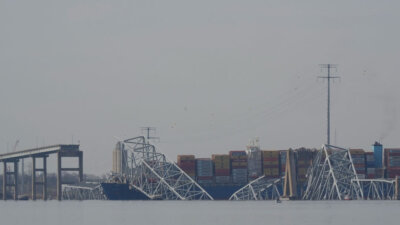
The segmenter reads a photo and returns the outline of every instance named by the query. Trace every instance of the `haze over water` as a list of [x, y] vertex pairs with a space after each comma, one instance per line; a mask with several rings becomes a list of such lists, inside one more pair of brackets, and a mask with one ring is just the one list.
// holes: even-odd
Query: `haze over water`
[[1, 224], [40, 224], [44, 225], [51, 224], [65, 225], [76, 224], [155, 224], [172, 225], [189, 224], [193, 225], [216, 224], [226, 225], [239, 224], [247, 225], [251, 224], [298, 225], [305, 225], [336, 224], [341, 225], [350, 224], [375, 225], [379, 224], [383, 225], [398, 224], [398, 213], [400, 209], [400, 201], [291, 201], [278, 204], [273, 201], [243, 201], [239, 202], [219, 201], [79, 201], [49, 201], [45, 202], [41, 201], [18, 202], [12, 201], [0, 201], [0, 210]]

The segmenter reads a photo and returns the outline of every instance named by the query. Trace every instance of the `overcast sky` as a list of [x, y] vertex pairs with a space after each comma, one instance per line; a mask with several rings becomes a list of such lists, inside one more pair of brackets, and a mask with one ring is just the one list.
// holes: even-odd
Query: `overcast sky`
[[400, 79], [398, 70], [400, 56], [399, 1], [362, 0], [358, 1], [221, 1], [213, 0], [191, 1], [153, 1], [149, 0], [131, 1], [11, 1], [1, 0], [0, 5], [0, 152], [10, 151], [16, 140], [20, 140], [18, 150], [39, 146], [80, 141], [84, 156], [84, 168], [87, 173], [101, 174], [111, 170], [112, 152], [117, 140], [113, 137], [127, 138], [141, 135], [140, 126], [154, 126], [161, 141], [156, 145], [174, 161], [177, 154], [194, 154], [198, 157], [207, 157], [214, 153], [226, 153], [230, 150], [244, 149], [251, 138], [259, 137], [262, 149], [282, 149], [301, 147], [320, 147], [326, 140], [326, 81], [316, 78], [327, 74], [318, 65], [325, 62], [339, 65], [333, 74], [342, 77], [332, 85], [332, 143], [345, 147], [360, 147], [369, 150], [375, 140], [381, 140], [386, 147], [400, 147], [399, 111]]

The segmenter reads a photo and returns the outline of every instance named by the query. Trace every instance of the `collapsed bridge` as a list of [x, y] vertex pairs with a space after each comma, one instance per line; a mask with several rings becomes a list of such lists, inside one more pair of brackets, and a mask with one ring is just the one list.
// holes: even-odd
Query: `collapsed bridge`
[[198, 184], [188, 175], [172, 161], [169, 161], [165, 155], [157, 151], [154, 145], [149, 144], [143, 136], [132, 138], [119, 142], [118, 146], [126, 150], [126, 157], [127, 167], [123, 169], [125, 172], [126, 177], [132, 187], [141, 192], [150, 199], [179, 200], [213, 200], [213, 198]]
[[[359, 179], [349, 149], [342, 148], [330, 145], [324, 145], [321, 149], [317, 150], [309, 167], [304, 177], [300, 181], [297, 172], [297, 159], [301, 154], [296, 153], [292, 150], [287, 150], [286, 171], [284, 177], [271, 179], [265, 176], [258, 177], [240, 188], [230, 196], [229, 200], [273, 200], [282, 198], [304, 200], [341, 200], [350, 199], [359, 200], [366, 199], [370, 200], [379, 199], [399, 199], [399, 189], [398, 180], [384, 179]], [[200, 185], [173, 162], [169, 160], [142, 136], [118, 141], [117, 147], [120, 151], [119, 157], [122, 164], [117, 164], [120, 179], [129, 184], [129, 188], [141, 193], [148, 199], [155, 200], [213, 200], [212, 196]], [[81, 188], [79, 193], [93, 191], [89, 196], [98, 196], [98, 189]], [[67, 196], [77, 196], [78, 188], [65, 188], [75, 193]]]

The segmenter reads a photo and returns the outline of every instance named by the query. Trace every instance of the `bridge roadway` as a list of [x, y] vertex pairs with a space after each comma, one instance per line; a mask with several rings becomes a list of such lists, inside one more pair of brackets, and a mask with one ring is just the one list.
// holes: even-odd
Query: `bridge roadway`
[[[3, 188], [2, 192], [3, 196], [3, 200], [7, 200], [7, 191], [8, 187], [13, 187], [13, 196], [14, 200], [18, 200], [18, 163], [20, 159], [27, 158], [32, 158], [32, 181], [31, 196], [32, 200], [36, 200], [36, 186], [41, 184], [43, 192], [42, 195], [43, 200], [47, 200], [47, 164], [46, 159], [51, 154], [57, 154], [57, 199], [62, 200], [62, 189], [61, 191], [62, 182], [61, 171], [77, 171], [81, 182], [83, 179], [83, 152], [79, 150], [79, 145], [53, 145], [49, 146], [19, 151], [2, 154], [0, 154], [0, 162], [3, 162]], [[79, 168], [62, 168], [61, 161], [62, 157], [77, 157], [79, 160]], [[36, 158], [42, 158], [43, 164], [42, 168], [36, 168]], [[37, 181], [36, 172], [43, 172], [43, 178], [41, 181]], [[8, 171], [7, 164], [13, 164], [13, 171]]]

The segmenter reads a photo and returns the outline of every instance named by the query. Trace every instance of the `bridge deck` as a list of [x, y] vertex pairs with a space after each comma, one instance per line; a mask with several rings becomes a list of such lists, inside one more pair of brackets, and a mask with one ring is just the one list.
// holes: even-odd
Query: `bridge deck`
[[48, 146], [36, 148], [25, 150], [13, 152], [2, 154], [0, 154], [0, 162], [5, 161], [10, 161], [17, 160], [22, 158], [26, 158], [36, 156], [40, 156], [48, 154], [50, 154], [62, 151], [63, 152], [79, 152], [79, 145], [51, 145], [53, 146]]

